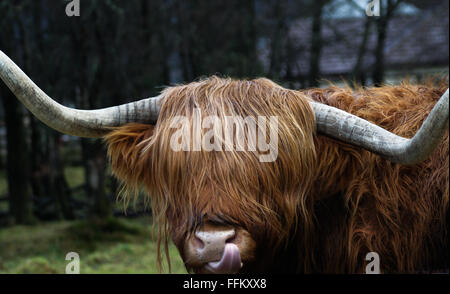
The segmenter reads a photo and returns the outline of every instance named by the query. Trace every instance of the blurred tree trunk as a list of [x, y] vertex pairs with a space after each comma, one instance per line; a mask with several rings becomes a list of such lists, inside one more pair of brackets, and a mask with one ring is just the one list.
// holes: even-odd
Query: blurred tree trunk
[[370, 17], [366, 17], [366, 20], [364, 26], [363, 36], [359, 49], [356, 63], [353, 72], [353, 77], [356, 83], [360, 84], [361, 85], [365, 85], [366, 83], [367, 77], [366, 72], [363, 71], [364, 55], [366, 54], [371, 24], [372, 22]]
[[387, 35], [387, 31], [389, 22], [394, 14], [395, 10], [402, 1], [403, 0], [388, 0], [386, 5], [384, 1], [380, 1], [380, 16], [376, 18], [377, 38], [377, 42], [375, 50], [375, 65], [372, 77], [375, 86], [380, 86], [384, 81], [385, 74], [384, 53], [385, 46]]
[[[41, 131], [39, 120], [31, 113], [29, 112], [31, 137], [31, 179], [33, 195], [37, 198], [40, 199], [48, 195], [48, 182], [45, 175], [48, 171], [48, 165], [45, 164], [46, 160], [43, 148], [45, 141], [44, 139], [45, 133]], [[24, 34], [24, 49], [27, 56], [31, 54], [34, 60], [39, 59], [42, 46], [42, 41], [40, 29], [40, 21], [43, 16], [40, 3], [42, 1], [34, 1], [31, 3], [32, 7], [32, 16], [24, 15], [24, 17], [20, 18], [20, 26], [22, 34]], [[25, 66], [24, 70], [30, 74], [33, 68], [32, 61], [27, 58], [28, 62]], [[31, 26], [25, 21], [32, 17]], [[30, 47], [34, 45], [32, 50]]]
[[52, 132], [49, 139], [49, 164], [50, 162], [49, 174], [51, 193], [55, 201], [56, 207], [56, 212], [59, 217], [65, 219], [74, 219], [75, 217], [73, 209], [70, 201], [71, 197], [71, 192], [67, 183], [66, 179], [64, 175], [64, 168], [60, 153], [61, 147], [61, 139], [62, 135], [58, 133]]
[[85, 139], [81, 139], [83, 164], [85, 171], [85, 189], [87, 197], [92, 201], [91, 215], [102, 218], [106, 218], [112, 215], [112, 209], [111, 202], [106, 192], [106, 162], [105, 153], [103, 149], [103, 144], [98, 140]]
[[373, 77], [373, 82], [375, 86], [381, 86], [384, 80], [385, 71], [384, 58], [384, 53], [385, 43], [387, 31], [387, 20], [382, 16], [377, 22], [377, 42], [375, 50], [375, 62], [373, 74], [372, 79]]
[[157, 44], [159, 44], [160, 57], [161, 76], [160, 80], [166, 85], [170, 83], [170, 73], [169, 62], [170, 48], [168, 45], [168, 27], [167, 23], [170, 19], [167, 10], [167, 3], [164, 1], [158, 3], [159, 5], [153, 10], [159, 12], [153, 18], [158, 21], [159, 26], [157, 26]]
[[[29, 149], [27, 138], [27, 134], [24, 119], [24, 108], [18, 100], [5, 85], [0, 85], [0, 94], [4, 109], [6, 131], [7, 149], [7, 155], [6, 166], [8, 187], [9, 203], [9, 213], [15, 223], [20, 224], [31, 224], [34, 220], [32, 209], [32, 198], [30, 180]], [[1, 8], [2, 20], [9, 20], [8, 26], [0, 26], [2, 35], [10, 41], [3, 43], [0, 38], [0, 47], [7, 52], [14, 52], [13, 59], [23, 66], [25, 64], [23, 51], [15, 49], [23, 42], [23, 36], [20, 32], [20, 22], [12, 17], [15, 7], [7, 3]], [[22, 57], [19, 63], [18, 56]], [[15, 30], [18, 33], [14, 34]]]
[[[54, 211], [51, 211], [52, 218], [58, 218], [73, 219], [73, 213], [70, 208], [70, 196], [64, 176], [62, 163], [59, 157], [60, 151], [60, 144], [55, 144], [55, 138], [60, 138], [60, 134], [51, 131], [47, 134], [40, 129], [41, 123], [30, 113], [31, 145], [31, 185], [35, 201], [48, 204], [39, 207], [38, 209], [47, 210], [45, 206], [53, 204]], [[39, 62], [42, 58], [43, 52], [43, 43], [45, 32], [42, 26], [44, 15], [42, 12], [43, 5], [42, 1], [31, 1], [31, 9], [28, 14], [22, 14], [18, 21], [20, 32], [22, 36], [22, 45], [24, 52], [24, 71], [31, 74], [39, 68]], [[41, 75], [34, 74], [40, 77], [42, 81], [37, 84], [44, 84], [46, 74], [40, 70]], [[46, 138], [48, 142], [48, 148], [47, 152], [43, 152], [43, 148]], [[52, 201], [45, 201], [50, 198]], [[36, 211], [38, 216], [40, 211]], [[48, 214], [48, 211], [43, 212]]]
[[280, 79], [282, 65], [283, 55], [282, 49], [284, 40], [287, 32], [286, 17], [286, 0], [275, 1], [274, 7], [275, 21], [275, 30], [272, 38], [270, 48], [271, 46], [270, 63], [269, 72], [269, 76], [274, 79]]
[[258, 66], [257, 54], [256, 49], [257, 39], [255, 9], [255, 0], [248, 0], [246, 1], [239, 1], [236, 3], [237, 7], [237, 12], [240, 16], [237, 24], [238, 30], [237, 28], [236, 52], [238, 52], [241, 60], [237, 65], [238, 67], [235, 73], [240, 77], [246, 77], [254, 75], [259, 71]]
[[22, 107], [20, 103], [12, 93], [2, 93], [2, 98], [5, 114], [5, 121], [7, 133], [7, 176], [9, 199], [9, 205], [10, 213], [16, 224], [29, 224], [33, 222], [32, 205], [32, 199], [30, 185], [28, 146], [23, 116]]
[[40, 198], [45, 197], [46, 194], [44, 174], [46, 173], [44, 166], [44, 153], [42, 148], [44, 143], [42, 139], [43, 134], [42, 133], [39, 126], [39, 121], [35, 118], [33, 114], [29, 113], [28, 116], [30, 120], [31, 144], [31, 156], [30, 160], [31, 168], [31, 185], [34, 197]]
[[[106, 193], [106, 153], [101, 140], [83, 138], [80, 140], [82, 149], [82, 160], [85, 172], [85, 190], [87, 198], [93, 203], [90, 210], [91, 216], [106, 218], [112, 215], [112, 207], [108, 196]], [[86, 89], [81, 102], [84, 109], [92, 109], [97, 108], [98, 100], [94, 97], [98, 97], [97, 88], [90, 91]]]
[[[77, 103], [81, 109], [95, 109], [101, 107], [100, 94], [105, 68], [104, 60], [106, 58], [106, 49], [102, 35], [100, 31], [99, 16], [101, 9], [97, 8], [92, 10], [92, 18], [94, 21], [94, 26], [86, 26], [75, 24], [72, 28], [72, 41], [77, 62], [82, 69], [77, 75], [79, 85], [78, 88]], [[82, 152], [82, 160], [85, 173], [85, 190], [86, 196], [92, 203], [90, 214], [95, 217], [106, 218], [112, 215], [112, 207], [108, 196], [106, 192], [106, 154], [101, 140], [83, 138], [80, 140]], [[100, 5], [97, 2], [90, 5]], [[91, 42], [93, 38], [96, 42]]]
[[[74, 219], [74, 213], [70, 201], [71, 197], [71, 193], [64, 175], [64, 165], [61, 159], [61, 146], [60, 141], [62, 135], [52, 130], [44, 131], [39, 127], [41, 123], [30, 113], [31, 146], [32, 150], [31, 155], [31, 176], [32, 190], [36, 202], [47, 202], [46, 199], [53, 199], [50, 203], [54, 205], [55, 210], [51, 212], [52, 218], [61, 219]], [[48, 212], [44, 206], [38, 209], [44, 209], [45, 218], [48, 218]], [[36, 210], [36, 215], [39, 216], [41, 212]], [[44, 144], [46, 150], [44, 151]]]
[[[87, 197], [92, 201], [91, 214], [101, 218], [105, 218], [112, 215], [112, 207], [108, 196], [106, 193], [106, 153], [101, 140], [95, 139], [91, 139], [81, 138], [82, 155], [82, 159], [85, 171], [85, 189]], [[98, 102], [98, 87], [88, 92], [83, 97], [82, 105], [83, 105], [85, 109], [93, 109], [97, 108]]]
[[194, 72], [192, 58], [193, 60], [192, 50], [196, 50], [191, 46], [192, 40], [191, 33], [194, 29], [195, 24], [190, 25], [189, 22], [191, 10], [189, 4], [185, 1], [181, 0], [177, 0], [175, 4], [175, 9], [177, 17], [177, 30], [180, 34], [179, 52], [181, 61], [181, 65], [183, 76], [184, 81], [189, 81], [193, 80], [195, 76]]
[[293, 69], [293, 64], [295, 64], [296, 63], [297, 55], [291, 40], [288, 35], [286, 42], [286, 73], [284, 79], [287, 83], [287, 87], [290, 88], [295, 88], [302, 84], [301, 78], [297, 77], [294, 76]]
[[310, 57], [309, 78], [308, 76], [309, 83], [309, 87], [319, 87], [320, 68], [320, 64], [321, 52], [323, 47], [322, 30], [323, 19], [322, 17], [324, 5], [330, 0], [315, 0], [313, 6], [312, 35], [310, 51]]

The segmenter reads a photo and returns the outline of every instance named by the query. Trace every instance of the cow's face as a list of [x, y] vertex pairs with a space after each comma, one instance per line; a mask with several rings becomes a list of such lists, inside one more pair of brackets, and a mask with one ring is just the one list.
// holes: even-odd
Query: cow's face
[[256, 243], [248, 231], [239, 226], [216, 223], [210, 221], [206, 221], [193, 232], [189, 234], [183, 234], [180, 236], [173, 235], [173, 239], [179, 250], [187, 268], [197, 273], [236, 273], [244, 270], [250, 265], [254, 263], [256, 251]]
[[[188, 194], [178, 191], [179, 201], [184, 203], [168, 208], [165, 213], [171, 239], [177, 247], [188, 270], [197, 273], [224, 273], [267, 272], [273, 267], [278, 249], [284, 250], [293, 230], [299, 232], [302, 225], [308, 225], [299, 220], [302, 214], [300, 207], [307, 204], [298, 203], [302, 196], [301, 191], [295, 189], [289, 192], [272, 191], [270, 197], [263, 193], [268, 190], [261, 184], [261, 191], [250, 192], [243, 187], [245, 180], [252, 181], [253, 176], [249, 173], [248, 177], [239, 177], [241, 173], [235, 172], [235, 179], [228, 188], [231, 192], [225, 193], [220, 191], [221, 184], [217, 183], [213, 188], [203, 189], [197, 196], [194, 191]], [[187, 175], [185, 180], [194, 183], [195, 179]], [[266, 172], [274, 172], [268, 165]], [[232, 193], [234, 189], [238, 189], [237, 194]], [[181, 200], [190, 199], [186, 203]], [[253, 186], [248, 181], [247, 186]]]
[[[225, 273], [252, 272], [264, 270], [258, 262], [263, 256], [266, 263], [273, 252], [288, 236], [288, 230], [284, 230], [283, 226], [288, 227], [293, 225], [292, 221], [275, 212], [285, 210], [287, 217], [291, 213], [287, 207], [297, 205], [293, 197], [287, 197], [284, 202], [265, 203], [263, 208], [262, 203], [258, 203], [257, 197], [252, 198], [243, 194], [241, 199], [233, 197], [232, 193], [226, 195], [216, 190], [210, 188], [205, 190], [195, 197], [181, 193], [179, 196], [189, 198], [191, 203], [168, 208], [165, 215], [171, 239], [177, 247], [188, 271], [199, 273]], [[183, 208], [192, 206], [194, 210], [188, 211]]]
[[[313, 112], [306, 98], [297, 92], [284, 89], [265, 79], [245, 82], [214, 78], [209, 80], [178, 87], [170, 88], [163, 92], [165, 98], [156, 127], [135, 124], [121, 127], [106, 137], [112, 169], [116, 176], [123, 180], [129, 190], [143, 186], [149, 195], [153, 212], [162, 229], [161, 237], [171, 237], [178, 248], [188, 269], [198, 272], [216, 272], [220, 273], [254, 271], [262, 257], [267, 261], [270, 254], [285, 245], [291, 232], [299, 226], [308, 226], [303, 220], [310, 218], [308, 192], [312, 182], [315, 159], [315, 150], [313, 136], [315, 125]], [[195, 109], [200, 109], [202, 117], [217, 116], [224, 126], [224, 116], [237, 116], [243, 118], [250, 116], [277, 117], [277, 157], [270, 161], [262, 161], [260, 151], [240, 150], [235, 145], [228, 151], [223, 144], [221, 150], [194, 150], [192, 140], [188, 150], [173, 148], [174, 136], [179, 130], [173, 120], [182, 116], [194, 127]], [[204, 128], [199, 132], [202, 138], [212, 129]], [[244, 132], [244, 142], [248, 142], [250, 132]], [[188, 135], [193, 135], [196, 131], [188, 127]], [[261, 127], [258, 119], [257, 128]]]

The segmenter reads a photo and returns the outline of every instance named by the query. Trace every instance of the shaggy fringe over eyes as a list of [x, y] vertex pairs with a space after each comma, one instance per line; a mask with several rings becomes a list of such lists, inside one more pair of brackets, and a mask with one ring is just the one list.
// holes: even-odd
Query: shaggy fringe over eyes
[[[256, 242], [263, 240], [267, 246], [277, 247], [286, 242], [292, 232], [298, 230], [312, 232], [313, 218], [312, 202], [307, 195], [311, 186], [316, 157], [313, 136], [315, 128], [314, 114], [305, 96], [299, 92], [285, 89], [267, 79], [242, 81], [213, 77], [200, 81], [163, 90], [164, 100], [156, 126], [137, 124], [130, 124], [117, 128], [105, 137], [113, 173], [123, 181], [126, 198], [135, 197], [139, 188], [143, 187], [148, 194], [153, 212], [158, 224], [158, 252], [162, 241], [167, 255], [168, 232], [172, 232], [181, 241], [198, 226], [203, 218], [218, 219], [231, 224], [240, 225], [249, 232]], [[224, 122], [225, 116], [254, 117], [263, 116], [267, 117], [278, 116], [278, 158], [273, 162], [259, 162], [259, 152], [245, 151], [173, 151], [170, 146], [171, 137], [177, 129], [171, 128], [173, 119], [178, 116], [186, 116], [192, 125], [194, 108], [200, 108], [202, 117], [216, 115]], [[203, 128], [202, 135], [209, 130]]]

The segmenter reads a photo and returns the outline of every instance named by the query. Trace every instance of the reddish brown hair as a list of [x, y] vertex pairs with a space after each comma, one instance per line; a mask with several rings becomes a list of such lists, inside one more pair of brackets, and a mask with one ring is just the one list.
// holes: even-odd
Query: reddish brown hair
[[[264, 241], [269, 246], [277, 246], [279, 242], [285, 240], [294, 227], [299, 223], [297, 219], [311, 220], [311, 203], [308, 199], [308, 190], [311, 185], [315, 159], [313, 136], [315, 125], [313, 112], [307, 100], [301, 93], [285, 89], [266, 79], [261, 79], [250, 81], [239, 81], [213, 77], [195, 83], [166, 89], [163, 93], [165, 98], [156, 127], [146, 125], [132, 124], [119, 128], [106, 136], [113, 172], [118, 178], [122, 179], [128, 192], [137, 191], [141, 184], [150, 196], [153, 211], [160, 226], [160, 237], [167, 236], [167, 231], [180, 235], [192, 232], [201, 223], [202, 218], [219, 219], [227, 223], [240, 225], [250, 232], [255, 241]], [[174, 132], [171, 126], [172, 119], [180, 115], [185, 116], [192, 120], [194, 106], [200, 108], [203, 116], [216, 115], [222, 119], [226, 116], [276, 116], [280, 118], [278, 122], [278, 139], [279, 147], [277, 160], [273, 162], [260, 162], [257, 152], [224, 151], [220, 152], [175, 152], [170, 147], [170, 139]], [[303, 227], [311, 227], [312, 221], [302, 221]]]
[[[318, 199], [316, 213], [321, 226], [316, 232], [320, 235], [317, 245], [321, 247], [321, 259], [314, 267], [322, 272], [364, 272], [365, 256], [368, 252], [375, 251], [381, 258], [381, 269], [386, 272], [414, 272], [427, 269], [441, 269], [448, 268], [447, 218], [449, 199], [449, 141], [448, 131], [443, 140], [430, 158], [421, 163], [411, 166], [392, 163], [370, 152], [321, 136], [315, 137], [318, 156], [316, 170], [314, 195], [328, 199]], [[398, 135], [409, 138], [415, 134], [433, 107], [448, 87], [446, 81], [434, 83], [430, 81], [422, 85], [412, 85], [406, 82], [399, 86], [387, 86], [367, 89], [359, 88], [355, 91], [347, 87], [343, 88], [314, 89], [305, 91], [306, 95], [317, 101], [339, 108], [368, 120]]]
[[[373, 89], [356, 89], [331, 87], [326, 89], [313, 89], [303, 92], [285, 89], [266, 79], [242, 81], [213, 77], [201, 81], [169, 88], [163, 92], [165, 100], [156, 126], [131, 124], [117, 128], [105, 137], [113, 172], [124, 184], [129, 196], [142, 187], [146, 190], [160, 229], [159, 240], [166, 244], [169, 233], [177, 240], [183, 240], [201, 223], [203, 218], [216, 219], [246, 228], [258, 244], [263, 244], [277, 254], [284, 251], [283, 246], [293, 246], [296, 251], [297, 270], [303, 272], [362, 272], [365, 253], [376, 250], [382, 258], [382, 269], [386, 271], [407, 272], [440, 265], [435, 262], [447, 247], [445, 220], [448, 209], [449, 190], [448, 185], [448, 133], [431, 158], [414, 166], [394, 164], [362, 149], [315, 134], [314, 114], [308, 102], [311, 98], [355, 114], [399, 135], [410, 137], [415, 133], [433, 106], [445, 90], [444, 86], [416, 85], [387, 86]], [[181, 115], [192, 118], [194, 106], [200, 108], [205, 115], [216, 115], [222, 118], [226, 115], [278, 117], [278, 158], [275, 162], [262, 163], [255, 152], [174, 152], [169, 144], [174, 129], [170, 128], [172, 118]]]

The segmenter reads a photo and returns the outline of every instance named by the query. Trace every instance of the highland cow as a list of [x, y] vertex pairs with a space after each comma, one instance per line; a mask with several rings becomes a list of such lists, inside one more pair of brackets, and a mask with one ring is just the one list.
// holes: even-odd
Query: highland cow
[[[188, 84], [165, 89], [160, 96], [106, 109], [87, 111], [65, 108], [49, 98], [5, 55], [0, 52], [0, 76], [20, 100], [43, 122], [62, 132], [79, 136], [105, 138], [114, 175], [123, 181], [127, 197], [133, 197], [141, 187], [146, 191], [159, 227], [159, 241], [166, 250], [170, 239], [175, 243], [189, 271], [200, 273], [288, 273], [364, 273], [367, 253], [376, 252], [380, 258], [380, 270], [385, 273], [410, 273], [448, 269], [447, 225], [449, 196], [448, 109], [448, 93], [444, 82], [436, 84], [388, 86], [373, 88], [330, 87], [300, 91], [286, 89], [266, 79], [243, 81], [213, 77]], [[278, 117], [277, 159], [269, 162], [260, 162], [258, 152], [233, 149], [217, 151], [204, 150], [194, 151], [173, 150], [169, 144], [174, 133], [173, 120], [180, 115], [193, 121], [195, 109], [200, 109], [203, 115], [217, 116], [223, 122], [226, 116]], [[243, 140], [249, 140], [247, 131]]]

